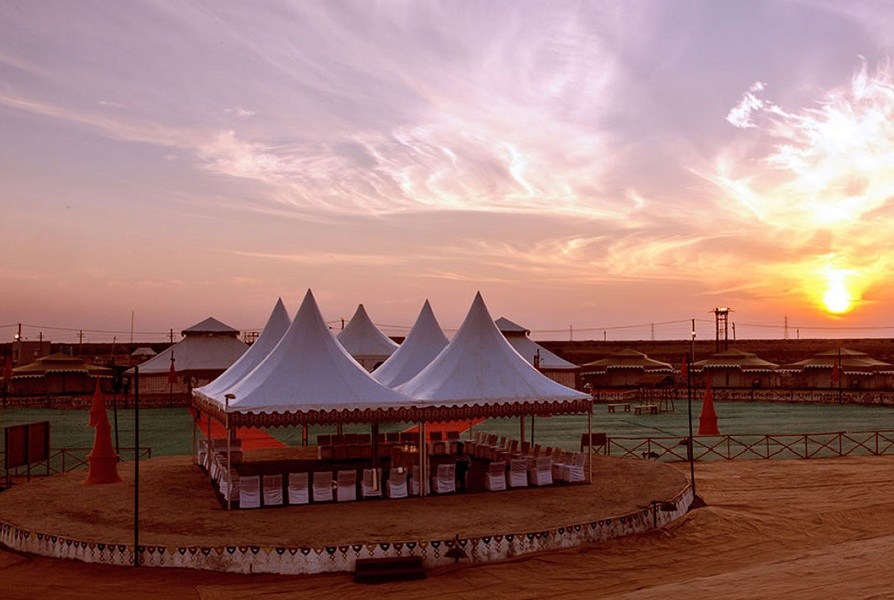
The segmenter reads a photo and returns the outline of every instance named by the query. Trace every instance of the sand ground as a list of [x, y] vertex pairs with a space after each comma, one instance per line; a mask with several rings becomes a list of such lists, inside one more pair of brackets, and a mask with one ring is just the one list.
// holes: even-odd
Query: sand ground
[[406, 598], [665, 598], [894, 598], [889, 565], [894, 536], [894, 457], [854, 457], [816, 460], [718, 462], [696, 465], [698, 491], [710, 506], [695, 511], [665, 531], [502, 563], [444, 568], [430, 572], [427, 581], [358, 586], [345, 574], [304, 577], [228, 575], [196, 571], [118, 568], [31, 557], [0, 550], [0, 582], [4, 598], [142, 598], [147, 597], [221, 599], [246, 598], [347, 598], [391, 595]]

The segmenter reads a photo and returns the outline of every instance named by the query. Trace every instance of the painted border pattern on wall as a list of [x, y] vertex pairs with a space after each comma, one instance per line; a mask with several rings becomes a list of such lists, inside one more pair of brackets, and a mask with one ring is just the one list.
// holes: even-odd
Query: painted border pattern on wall
[[[410, 556], [421, 556], [425, 567], [432, 568], [453, 563], [454, 559], [447, 557], [447, 552], [457, 542], [451, 540], [438, 540], [370, 543], [318, 547], [238, 546], [139, 546], [141, 564], [148, 567], [185, 568], [242, 573], [311, 574], [329, 572], [351, 572], [357, 559]], [[559, 550], [645, 532], [663, 527], [685, 515], [694, 500], [689, 484], [672, 499], [674, 511], [664, 511], [654, 506], [620, 516], [544, 530], [520, 533], [505, 533], [460, 539], [458, 543], [473, 564], [503, 560], [537, 552]], [[42, 556], [124, 566], [133, 565], [134, 549], [132, 544], [120, 544], [87, 542], [50, 534], [29, 531], [5, 522], [0, 522], [0, 544], [14, 550]]]

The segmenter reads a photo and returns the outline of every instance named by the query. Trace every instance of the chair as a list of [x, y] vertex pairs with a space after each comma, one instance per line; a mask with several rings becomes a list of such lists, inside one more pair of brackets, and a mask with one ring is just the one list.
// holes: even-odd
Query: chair
[[225, 501], [226, 500], [239, 500], [240, 481], [240, 477], [238, 473], [235, 469], [229, 469], [229, 476], [222, 470], [219, 482], [219, 490]]
[[273, 475], [267, 475], [263, 476], [263, 502], [264, 506], [274, 506], [283, 505], [283, 482], [281, 473]]
[[357, 501], [356, 476], [357, 474], [355, 470], [339, 470], [337, 473], [337, 480], [336, 499], [338, 502], [351, 501]]
[[310, 501], [309, 494], [309, 473], [304, 472], [298, 473], [289, 473], [288, 478], [288, 503], [293, 505], [298, 504], [306, 504]]
[[437, 456], [442, 456], [447, 454], [447, 445], [445, 441], [438, 440], [430, 443], [429, 450], [429, 454]]
[[376, 469], [364, 469], [361, 484], [361, 494], [362, 498], [367, 498], [382, 497], [382, 491], [383, 483], [381, 478], [382, 476], [382, 471], [381, 467]]
[[196, 452], [196, 463], [203, 468], [207, 469], [207, 464], [206, 464], [208, 453], [208, 446], [207, 441], [203, 438], [197, 439]]
[[529, 480], [532, 485], [540, 486], [553, 484], [552, 469], [551, 459], [547, 456], [540, 456], [535, 459], [534, 467], [529, 470]]
[[586, 457], [585, 453], [574, 453], [571, 456], [569, 461], [563, 466], [563, 480], [569, 482], [576, 483], [585, 481], [584, 468]]
[[455, 493], [456, 489], [455, 472], [455, 463], [438, 464], [436, 475], [432, 477], [432, 486], [435, 493], [438, 494]]
[[429, 434], [430, 441], [434, 442], [435, 441], [440, 441], [443, 439], [443, 435], [441, 431], [431, 431]]
[[255, 475], [240, 478], [239, 502], [239, 506], [244, 509], [253, 508], [259, 508], [261, 505], [261, 481], [260, 476]]
[[509, 486], [513, 488], [520, 487], [527, 487], [528, 483], [527, 462], [525, 458], [510, 459], [509, 478]]
[[552, 473], [551, 474], [554, 481], [564, 481], [565, 469], [568, 459], [566, 453], [556, 450], [550, 455], [552, 462], [551, 469]]
[[313, 502], [329, 502], [333, 501], [333, 480], [332, 473], [327, 470], [322, 472], [314, 472], [312, 482]]
[[421, 480], [420, 469], [419, 465], [414, 465], [411, 469], [411, 476], [409, 482], [409, 494], [415, 496], [419, 496], [421, 492]]
[[506, 489], [506, 464], [503, 462], [492, 462], [488, 467], [485, 478], [485, 488], [489, 491], [501, 491]]
[[408, 496], [408, 484], [407, 471], [403, 469], [390, 469], [389, 476], [386, 486], [386, 493], [389, 498], [404, 498]]

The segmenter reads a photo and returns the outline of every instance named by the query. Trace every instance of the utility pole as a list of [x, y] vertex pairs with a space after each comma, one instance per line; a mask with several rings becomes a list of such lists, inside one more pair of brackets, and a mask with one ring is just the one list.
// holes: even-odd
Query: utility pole
[[783, 339], [788, 341], [789, 337], [789, 334], [788, 317], [789, 316], [785, 315], [784, 320], [784, 335]]
[[15, 337], [16, 345], [16, 366], [21, 366], [21, 357], [22, 335], [22, 324], [18, 323], [17, 329], [17, 333]]
[[569, 341], [573, 341], [573, 325], [570, 324], [569, 327]]
[[654, 323], [655, 322], [651, 323], [651, 341], [655, 341], [655, 327]]
[[78, 352], [78, 356], [82, 356], [83, 334], [83, 330], [79, 330], [79, 335]]
[[173, 344], [174, 342], [174, 337], [173, 330], [171, 327], [169, 334], [170, 339], [170, 343]]

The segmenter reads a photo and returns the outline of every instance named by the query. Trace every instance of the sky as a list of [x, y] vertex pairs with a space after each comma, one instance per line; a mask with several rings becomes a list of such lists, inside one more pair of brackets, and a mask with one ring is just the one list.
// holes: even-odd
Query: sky
[[444, 329], [456, 329], [479, 289], [493, 314], [521, 323], [538, 339], [687, 339], [695, 317], [699, 337], [714, 337], [712, 308], [730, 307], [739, 338], [894, 336], [894, 252], [894, 66], [894, 4], [886, 2], [596, 1], [589, 2], [455, 1], [75, 2], [0, 2], [0, 337], [11, 337], [20, 322], [27, 338], [72, 339], [72, 330], [87, 329], [87, 340], [125, 339], [132, 323], [138, 338], [187, 327], [211, 315], [239, 329], [259, 329], [280, 295], [293, 314], [307, 288], [312, 289], [327, 320], [339, 328], [360, 302], [387, 334], [404, 335], [427, 297]]

